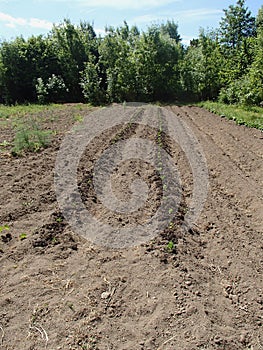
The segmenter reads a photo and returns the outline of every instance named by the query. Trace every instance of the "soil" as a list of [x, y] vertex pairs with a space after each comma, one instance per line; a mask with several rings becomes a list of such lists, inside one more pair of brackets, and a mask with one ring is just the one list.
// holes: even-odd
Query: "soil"
[[[182, 224], [193, 190], [193, 173], [184, 152], [162, 134], [162, 144], [176, 161], [180, 172], [182, 187], [180, 206], [172, 224], [151, 241], [131, 248], [115, 249], [99, 246], [72, 231], [59, 208], [54, 189], [54, 170], [57, 153], [64, 137], [80, 117], [92, 112], [91, 107], [70, 105], [49, 115], [44, 113], [38, 116], [44, 128], [57, 131], [50, 145], [36, 153], [28, 152], [19, 157], [12, 156], [9, 149], [1, 152], [0, 167], [1, 194], [0, 225], [8, 225], [10, 229], [0, 232], [0, 348], [6, 350], [110, 349], [131, 350], [194, 350], [198, 349], [263, 350], [263, 237], [263, 143], [262, 132], [241, 126], [197, 107], [185, 107], [171, 106], [165, 107], [188, 125], [201, 145], [206, 158], [209, 177], [209, 192], [202, 212], [194, 229], [183, 228]], [[151, 166], [135, 160], [122, 164], [114, 176], [114, 190], [121, 200], [129, 198], [126, 182], [132, 181], [131, 174], [144, 179], [149, 188], [149, 197], [143, 209], [133, 215], [116, 215], [104, 208], [97, 198], [92, 185], [92, 172], [94, 160], [114, 141], [117, 134], [120, 139], [136, 136], [157, 141], [158, 135], [149, 128], [142, 128], [133, 123], [128, 131], [120, 127], [113, 128], [96, 140], [84, 154], [78, 167], [78, 185], [84, 205], [97, 217], [119, 227], [146, 220], [156, 211], [163, 193], [159, 174]], [[11, 141], [15, 134], [9, 124], [0, 124], [0, 140]]]

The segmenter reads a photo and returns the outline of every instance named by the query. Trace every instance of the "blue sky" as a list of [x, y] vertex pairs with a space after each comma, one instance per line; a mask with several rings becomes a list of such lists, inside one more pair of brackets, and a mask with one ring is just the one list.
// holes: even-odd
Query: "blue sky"
[[[222, 8], [227, 8], [231, 4], [235, 4], [236, 0], [144, 0], [23, 0], [0, 0], [0, 40], [10, 40], [15, 37], [21, 35], [26, 38], [32, 35], [45, 34], [51, 29], [53, 24], [58, 24], [62, 22], [64, 18], [69, 18], [72, 23], [79, 23], [80, 19], [93, 23], [97, 33], [102, 33], [106, 25], [119, 26], [126, 20], [130, 26], [135, 24], [140, 28], [144, 29], [152, 23], [173, 20], [179, 25], [179, 31], [184, 43], [188, 43], [190, 39], [198, 36], [200, 27], [207, 28], [217, 28], [223, 13]], [[262, 0], [247, 0], [246, 4], [251, 11], [255, 16], [262, 4]]]

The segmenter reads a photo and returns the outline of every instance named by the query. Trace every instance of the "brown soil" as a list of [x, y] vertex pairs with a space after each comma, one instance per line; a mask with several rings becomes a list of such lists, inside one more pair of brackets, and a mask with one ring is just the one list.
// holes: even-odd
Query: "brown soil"
[[[54, 165], [61, 141], [64, 135], [75, 123], [74, 115], [84, 115], [91, 111], [83, 105], [81, 109], [71, 105], [55, 112], [57, 118], [42, 115], [42, 124], [47, 129], [58, 131], [49, 147], [37, 153], [28, 153], [21, 157], [12, 157], [7, 151], [1, 153], [0, 165], [1, 193], [0, 225], [8, 225], [11, 230], [3, 230], [0, 235], [0, 348], [7, 350], [21, 349], [34, 350], [48, 349], [149, 350], [244, 349], [263, 350], [263, 244], [262, 240], [263, 214], [263, 162], [262, 132], [241, 126], [196, 107], [183, 107], [171, 106], [167, 108], [189, 125], [202, 147], [207, 161], [210, 188], [206, 203], [195, 229], [191, 230], [182, 229], [181, 225], [193, 188], [191, 168], [182, 150], [163, 138], [163, 143], [177, 162], [182, 182], [182, 199], [172, 227], [168, 228], [152, 241], [134, 248], [112, 249], [97, 246], [72, 232], [59, 209], [54, 190]], [[98, 201], [92, 187], [91, 172], [93, 162], [112, 141], [117, 133], [120, 138], [135, 136], [157, 139], [153, 131], [132, 125], [128, 131], [114, 128], [95, 142], [84, 155], [78, 168], [78, 183], [84, 203], [94, 214], [112, 224], [122, 226], [133, 222], [131, 217], [111, 215]], [[135, 220], [142, 221], [152, 215], [157, 208], [162, 193], [159, 175], [148, 165], [134, 162], [122, 165], [115, 175], [115, 190], [121, 199], [129, 197], [124, 180], [130, 181], [131, 170], [135, 170], [135, 177], [142, 176], [149, 186], [149, 200]], [[13, 132], [9, 125], [0, 127], [0, 140], [12, 140]], [[170, 240], [174, 242], [173, 250], [166, 247]]]

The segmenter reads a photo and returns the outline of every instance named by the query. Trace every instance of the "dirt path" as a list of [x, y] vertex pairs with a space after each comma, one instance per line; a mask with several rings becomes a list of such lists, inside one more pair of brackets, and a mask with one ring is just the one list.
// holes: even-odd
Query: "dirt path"
[[[262, 132], [237, 125], [199, 108], [170, 106], [166, 108], [166, 112], [173, 112], [181, 122], [186, 123], [201, 145], [206, 159], [209, 178], [209, 191], [205, 205], [194, 230], [187, 232], [180, 227], [193, 193], [193, 174], [186, 156], [179, 145], [150, 128], [145, 128], [133, 121], [129, 129], [113, 128], [91, 144], [81, 159], [78, 170], [78, 184], [84, 204], [95, 215], [118, 227], [145, 222], [158, 208], [163, 192], [160, 177], [152, 166], [135, 160], [123, 163], [114, 175], [114, 189], [120, 201], [130, 199], [127, 187], [134, 179], [141, 178], [149, 185], [148, 199], [144, 207], [134, 215], [113, 215], [98, 202], [92, 183], [92, 172], [94, 161], [109, 145], [115, 142], [116, 135], [121, 139], [136, 137], [158, 142], [158, 137], [162, 138], [163, 147], [170, 153], [178, 167], [182, 183], [181, 203], [173, 227], [169, 227], [152, 241], [134, 248], [114, 249], [96, 246], [72, 231], [60, 211], [54, 190], [54, 167], [61, 140], [74, 123], [70, 110], [45, 127], [55, 128], [59, 131], [51, 146], [38, 154], [30, 154], [21, 158], [13, 158], [6, 155], [1, 156], [0, 225], [10, 225], [10, 231], [2, 231], [0, 242], [0, 348], [7, 350], [75, 349], [122, 350], [194, 350], [198, 349], [263, 350], [263, 240], [263, 145]], [[1, 128], [0, 134], [5, 140], [10, 130]], [[171, 239], [174, 243], [174, 250], [169, 252], [167, 245]], [[27, 236], [22, 241], [19, 237], [23, 232]], [[164, 120], [164, 127], [169, 122]]]

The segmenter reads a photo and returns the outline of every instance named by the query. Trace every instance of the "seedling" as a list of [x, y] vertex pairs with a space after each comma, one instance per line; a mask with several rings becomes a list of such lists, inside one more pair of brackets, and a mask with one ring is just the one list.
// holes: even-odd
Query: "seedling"
[[174, 241], [169, 241], [168, 245], [167, 243], [167, 248], [169, 251], [173, 251], [175, 247], [174, 243], [172, 242]]
[[32, 205], [33, 204], [33, 200], [31, 200], [29, 201], [28, 202], [26, 201], [22, 203], [25, 207], [28, 207]]
[[83, 122], [83, 116], [79, 115], [75, 115], [74, 118], [75, 121], [79, 122]]
[[2, 225], [4, 226], [0, 226], [0, 233], [5, 230], [9, 230], [11, 228], [7, 225]]
[[63, 218], [59, 217], [55, 220], [59, 223], [63, 222]]
[[21, 233], [19, 237], [21, 241], [22, 240], [23, 240], [27, 238], [27, 234], [25, 233]]
[[5, 147], [3, 148], [10, 146], [11, 144], [11, 143], [5, 140], [1, 143], [0, 142], [0, 147]]
[[175, 223], [171, 222], [169, 224], [169, 229], [173, 229], [174, 228], [174, 224]]

